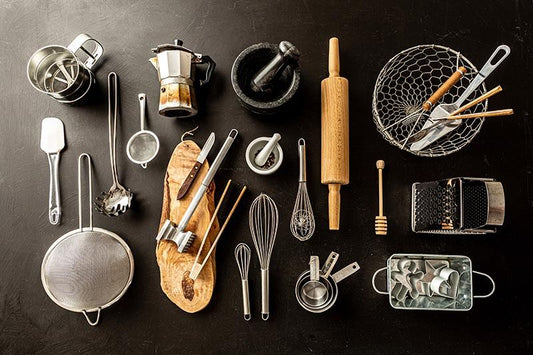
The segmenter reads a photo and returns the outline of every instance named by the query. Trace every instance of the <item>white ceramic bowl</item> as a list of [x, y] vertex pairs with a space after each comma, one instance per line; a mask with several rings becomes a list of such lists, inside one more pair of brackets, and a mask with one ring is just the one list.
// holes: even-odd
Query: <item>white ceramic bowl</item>
[[262, 175], [269, 175], [273, 173], [278, 170], [282, 163], [283, 159], [283, 152], [281, 147], [279, 143], [276, 144], [272, 152], [274, 154], [274, 158], [275, 162], [271, 167], [267, 168], [262, 168], [255, 164], [255, 158], [259, 151], [267, 144], [271, 137], [259, 137], [252, 141], [247, 147], [245, 155], [246, 161], [250, 169], [256, 173]]

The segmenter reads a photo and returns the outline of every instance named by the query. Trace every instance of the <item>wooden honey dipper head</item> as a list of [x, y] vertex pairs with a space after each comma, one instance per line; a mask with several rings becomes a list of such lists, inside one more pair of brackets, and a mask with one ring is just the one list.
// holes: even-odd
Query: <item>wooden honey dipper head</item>
[[383, 160], [379, 160], [375, 163], [378, 170], [378, 178], [379, 200], [379, 215], [375, 219], [375, 231], [376, 235], [387, 235], [387, 217], [383, 215], [383, 176], [382, 172], [385, 166], [385, 162]]

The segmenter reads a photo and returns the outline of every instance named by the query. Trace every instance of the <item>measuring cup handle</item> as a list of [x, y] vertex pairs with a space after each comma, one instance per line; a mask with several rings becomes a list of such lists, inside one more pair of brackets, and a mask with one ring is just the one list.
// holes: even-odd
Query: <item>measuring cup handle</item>
[[472, 297], [477, 298], [487, 298], [491, 296], [495, 291], [496, 285], [495, 287], [495, 282], [492, 277], [487, 274], [473, 270], [472, 272], [479, 275], [484, 276], [489, 279], [492, 284], [492, 289], [488, 294], [482, 295], [475, 295]]
[[[88, 69], [92, 69], [97, 62], [103, 54], [104, 50], [102, 45], [98, 41], [87, 34], [80, 34], [66, 47], [75, 54], [80, 50], [81, 50], [89, 56], [84, 63], [84, 64]], [[83, 45], [90, 41], [95, 43], [95, 47], [92, 52], [87, 50]]]
[[94, 326], [96, 326], [99, 322], [101, 310], [101, 308], [100, 306], [96, 312], [97, 313], [96, 318], [94, 321], [91, 321], [88, 314], [85, 310], [82, 310], [82, 312], [89, 324], [89, 325]]
[[199, 85], [202, 86], [206, 84], [210, 81], [212, 74], [215, 68], [216, 64], [209, 56], [205, 55], [201, 56], [201, 61], [197, 64], [208, 64], [208, 65], [204, 79], [199, 81]]
[[387, 269], [387, 267], [384, 267], [379, 269], [373, 274], [372, 281], [372, 285], [376, 293], [388, 295], [388, 292], [379, 290], [376, 285], [375, 282], [376, 276], [383, 271]]

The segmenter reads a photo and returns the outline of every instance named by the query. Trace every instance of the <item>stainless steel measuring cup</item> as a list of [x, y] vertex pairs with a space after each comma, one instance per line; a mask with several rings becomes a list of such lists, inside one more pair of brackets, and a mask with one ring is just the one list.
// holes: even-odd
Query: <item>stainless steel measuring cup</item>
[[320, 300], [320, 302], [309, 302], [308, 295], [304, 295], [303, 288], [310, 280], [310, 270], [303, 272], [298, 279], [295, 286], [295, 293], [298, 303], [306, 310], [312, 313], [321, 313], [326, 311], [332, 307], [336, 301], [338, 294], [338, 283], [359, 270], [360, 268], [357, 262], [348, 265], [334, 274], [326, 276], [323, 274], [320, 275], [320, 281], [326, 286], [327, 292], [326, 301]]
[[52, 45], [44, 47], [36, 51], [31, 57], [27, 66], [27, 75], [30, 82], [34, 88], [43, 93], [47, 94], [60, 102], [69, 104], [77, 102], [84, 98], [96, 81], [94, 75], [91, 71], [102, 55], [104, 51], [103, 47], [97, 40], [86, 34], [80, 34], [66, 47], [59, 45]]
[[134, 134], [129, 140], [127, 144], [127, 154], [129, 159], [133, 162], [140, 165], [144, 168], [146, 168], [148, 163], [157, 155], [160, 145], [158, 137], [151, 131], [145, 129], [145, 119], [146, 97], [145, 93], [140, 93], [138, 96], [140, 107], [140, 120], [141, 130]]

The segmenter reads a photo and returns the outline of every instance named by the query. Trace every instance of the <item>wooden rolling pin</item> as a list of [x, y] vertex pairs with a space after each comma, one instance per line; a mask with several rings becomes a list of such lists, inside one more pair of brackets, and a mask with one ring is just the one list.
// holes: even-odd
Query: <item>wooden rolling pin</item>
[[329, 40], [329, 77], [322, 80], [321, 87], [321, 182], [328, 185], [329, 193], [328, 199], [329, 225], [329, 230], [339, 230], [340, 218], [340, 187], [349, 183], [349, 112], [348, 79], [340, 77], [339, 46], [338, 39], [334, 37]]

